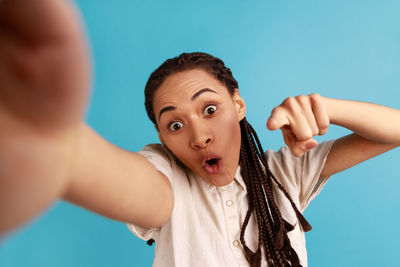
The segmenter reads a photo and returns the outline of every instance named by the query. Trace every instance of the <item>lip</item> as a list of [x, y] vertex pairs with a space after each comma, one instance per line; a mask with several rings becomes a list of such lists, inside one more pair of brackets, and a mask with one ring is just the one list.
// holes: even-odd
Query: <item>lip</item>
[[221, 160], [220, 159], [222, 158], [218, 156], [213, 154], [208, 154], [204, 157], [203, 158], [202, 162], [201, 162], [203, 167], [209, 164], [206, 163], [206, 161], [213, 159]]
[[[214, 175], [219, 173], [222, 171], [223, 167], [223, 162], [222, 158], [216, 155], [212, 154], [207, 154], [203, 159], [201, 163], [202, 163], [202, 166], [207, 173], [210, 174]], [[212, 159], [216, 159], [217, 161], [215, 164], [211, 165], [207, 164], [206, 160], [207, 161]]]

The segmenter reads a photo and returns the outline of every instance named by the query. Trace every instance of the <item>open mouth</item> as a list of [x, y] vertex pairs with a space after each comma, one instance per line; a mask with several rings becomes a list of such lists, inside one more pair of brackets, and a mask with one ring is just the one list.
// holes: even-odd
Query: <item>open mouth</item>
[[213, 158], [209, 160], [206, 160], [206, 164], [210, 165], [214, 165], [217, 164], [218, 160], [219, 159]]
[[222, 171], [223, 164], [222, 163], [222, 159], [218, 157], [210, 155], [211, 156], [207, 156], [206, 159], [203, 160], [202, 164], [205, 170], [210, 174], [217, 174]]

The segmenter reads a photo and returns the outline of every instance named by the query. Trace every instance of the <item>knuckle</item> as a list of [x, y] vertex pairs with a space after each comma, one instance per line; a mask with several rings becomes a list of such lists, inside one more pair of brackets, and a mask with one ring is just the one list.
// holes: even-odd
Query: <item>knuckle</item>
[[306, 109], [310, 106], [310, 102], [311, 102], [309, 97], [304, 95], [300, 95], [296, 97], [297, 100], [299, 104], [302, 109]]
[[282, 104], [288, 106], [289, 106], [293, 105], [296, 101], [297, 100], [293, 97], [289, 97], [285, 99]]
[[294, 97], [289, 97], [283, 102], [282, 106], [287, 110], [292, 113], [296, 113], [300, 112], [300, 108], [301, 110], [298, 100]]
[[319, 134], [320, 133], [320, 129], [317, 128], [319, 127], [313, 127], [312, 131], [312, 135], [314, 136]]
[[276, 106], [278, 107], [274, 107], [271, 112], [271, 114], [276, 115], [278, 115], [284, 111], [284, 108], [281, 106]]
[[320, 128], [319, 131], [319, 135], [323, 135], [324, 134], [328, 131], [329, 125], [330, 124], [324, 124], [319, 127]]
[[281, 110], [281, 106], [277, 106], [272, 109], [272, 113], [275, 113], [280, 111]]
[[309, 95], [309, 96], [311, 100], [311, 101], [316, 102], [322, 101], [321, 100], [321, 95], [317, 93], [313, 93]]
[[298, 95], [297, 97], [296, 95], [296, 101], [297, 99], [300, 103], [304, 103], [308, 101], [308, 97], [304, 95]]
[[305, 137], [304, 135], [305, 140], [309, 140], [310, 139], [314, 136], [313, 131], [314, 133], [314, 129], [310, 128], [309, 130], [305, 132]]
[[320, 124], [320, 129], [325, 130], [327, 130], [328, 129], [330, 124], [328, 123], [330, 122], [324, 122]]
[[310, 131], [310, 133], [305, 134], [302, 139], [303, 140], [308, 140], [312, 138], [313, 136], [313, 135]]
[[318, 124], [319, 129], [328, 129], [329, 125], [330, 127], [330, 122], [329, 118], [327, 118], [326, 116], [322, 118], [317, 122]]
[[310, 98], [317, 99], [321, 97], [320, 94], [316, 93], [313, 93], [309, 95]]
[[322, 135], [326, 134], [327, 130], [320, 130], [318, 134], [318, 135]]
[[299, 133], [298, 137], [299, 139], [299, 141], [303, 141], [311, 139], [314, 136], [311, 130], [310, 131]]

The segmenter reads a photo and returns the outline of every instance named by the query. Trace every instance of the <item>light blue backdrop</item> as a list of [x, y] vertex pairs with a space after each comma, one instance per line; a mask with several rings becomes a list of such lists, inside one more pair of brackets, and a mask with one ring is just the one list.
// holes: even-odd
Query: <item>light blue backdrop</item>
[[[265, 148], [278, 149], [283, 143], [279, 132], [268, 132], [264, 126], [270, 110], [288, 96], [316, 92], [329, 97], [370, 101], [400, 109], [400, 1], [265, 1], [107, 1], [103, 0], [89, 1], [78, 0], [78, 4], [84, 18], [92, 48], [95, 68], [94, 91], [87, 117], [89, 124], [110, 141], [124, 148], [136, 151], [146, 144], [157, 141], [157, 135], [145, 113], [143, 91], [146, 80], [151, 72], [166, 59], [185, 51], [205, 51], [220, 57], [231, 67], [240, 85], [240, 90], [248, 106], [248, 118], [257, 130]], [[399, 266], [398, 253], [400, 246], [400, 217], [399, 170], [400, 150], [396, 149], [386, 154], [334, 176], [305, 213], [314, 229], [306, 235], [310, 267], [350, 266]], [[10, 267], [43, 266], [151, 266], [154, 248], [130, 234], [124, 224], [112, 221], [60, 201], [33, 222], [4, 240], [0, 246], [0, 266]], [[318, 140], [334, 138], [349, 133], [333, 125], [328, 134]]]

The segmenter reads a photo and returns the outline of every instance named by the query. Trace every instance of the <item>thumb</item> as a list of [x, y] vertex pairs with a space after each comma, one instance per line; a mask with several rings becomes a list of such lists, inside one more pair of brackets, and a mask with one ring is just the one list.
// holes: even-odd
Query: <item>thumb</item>
[[308, 139], [310, 140], [302, 141], [298, 141], [291, 145], [289, 145], [289, 147], [291, 151], [294, 156], [299, 157], [303, 156], [305, 153], [319, 145], [317, 141], [313, 139]]

